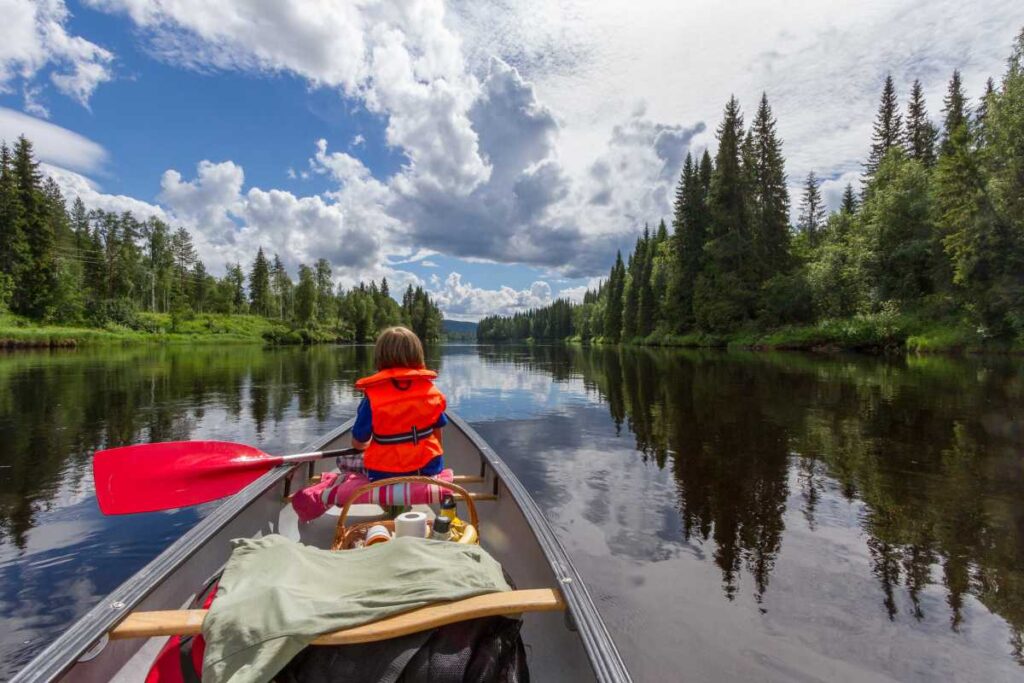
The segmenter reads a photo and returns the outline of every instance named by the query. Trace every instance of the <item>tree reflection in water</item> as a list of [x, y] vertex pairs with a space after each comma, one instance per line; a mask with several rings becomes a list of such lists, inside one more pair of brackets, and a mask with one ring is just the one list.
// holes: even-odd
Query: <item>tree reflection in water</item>
[[1019, 413], [1024, 403], [1024, 366], [1018, 361], [998, 358], [965, 360], [938, 357], [887, 359], [858, 356], [816, 357], [798, 354], [723, 353], [633, 348], [535, 346], [527, 357], [495, 347], [484, 352], [493, 360], [524, 363], [558, 377], [581, 376], [585, 384], [599, 392], [616, 426], [625, 425], [636, 440], [636, 450], [653, 466], [670, 469], [675, 478], [683, 540], [713, 541], [713, 560], [722, 572], [722, 590], [729, 600], [736, 598], [741, 571], [750, 574], [759, 603], [767, 590], [783, 540], [787, 501], [793, 492], [802, 498], [801, 513], [811, 532], [817, 528], [817, 508], [827, 487], [864, 507], [859, 524], [865, 536], [873, 573], [880, 586], [880, 602], [892, 620], [899, 613], [897, 591], [905, 589], [913, 619], [926, 618], [921, 595], [925, 587], [941, 584], [949, 610], [949, 626], [956, 631], [963, 623], [964, 596], [971, 595], [1011, 625], [1013, 654], [1021, 664], [1024, 626], [1024, 485], [1020, 458], [1024, 445]]
[[[572, 423], [578, 412], [537, 405], [539, 395], [573, 394], [599, 428], [635, 442], [639, 470], [665, 473], [671, 523], [655, 530], [658, 542], [693, 545], [718, 568], [724, 596], [737, 605], [742, 591], [751, 590], [758, 606], [766, 608], [780, 554], [797, 526], [824, 543], [837, 528], [832, 503], [846, 499], [857, 516], [837, 523], [859, 529], [878, 591], [876, 604], [892, 620], [945, 620], [955, 632], [966, 628], [970, 596], [1010, 624], [1012, 653], [1022, 663], [1024, 620], [1024, 484], [1022, 480], [1024, 364], [1012, 359], [880, 358], [523, 345], [433, 350], [429, 364], [439, 368], [451, 397], [465, 396], [464, 411], [479, 404], [482, 384], [511, 430], [526, 434], [524, 450], [551, 442], [570, 459], [586, 457], [595, 428]], [[299, 446], [352, 414], [358, 399], [352, 382], [372, 369], [369, 348], [264, 349], [244, 347], [178, 347], [0, 355], [0, 605], [11, 630], [0, 642], [0, 678], [195, 521], [197, 511], [139, 518], [101, 519], [90, 496], [89, 458], [96, 449], [137, 442], [198, 438], [246, 441], [272, 452]], [[574, 491], [593, 494], [586, 513], [595, 525], [622, 526], [608, 504], [610, 468], [594, 468], [582, 481], [542, 481], [553, 469], [529, 452], [516, 472], [543, 483], [545, 499], [571, 499]], [[516, 397], [504, 388], [519, 382]]]

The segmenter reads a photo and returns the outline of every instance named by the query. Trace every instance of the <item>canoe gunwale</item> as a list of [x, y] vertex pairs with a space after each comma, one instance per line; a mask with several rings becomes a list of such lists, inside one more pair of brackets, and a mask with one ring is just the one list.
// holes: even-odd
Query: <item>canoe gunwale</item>
[[470, 440], [511, 494], [532, 530], [555, 575], [567, 606], [567, 615], [583, 643], [597, 681], [612, 683], [627, 682], [632, 679], [605, 624], [596, 607], [584, 581], [533, 498], [505, 462], [465, 420], [452, 412], [447, 415]]
[[[219, 505], [212, 512], [75, 622], [56, 640], [45, 648], [16, 674], [10, 683], [32, 683], [53, 681], [68, 672], [86, 652], [120, 622], [163, 581], [192, 557], [205, 543], [279, 481], [297, 468], [302, 467], [300, 463], [274, 468]], [[353, 418], [307, 445], [304, 450], [319, 450], [351, 429]]]

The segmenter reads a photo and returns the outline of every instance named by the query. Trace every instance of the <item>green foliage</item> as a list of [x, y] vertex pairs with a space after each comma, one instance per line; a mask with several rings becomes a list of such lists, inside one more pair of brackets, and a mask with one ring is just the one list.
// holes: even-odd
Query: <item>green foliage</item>
[[132, 300], [124, 298], [91, 301], [85, 311], [86, 322], [96, 327], [106, 327], [112, 325], [128, 328], [134, 328], [138, 325], [137, 308]]
[[[912, 87], [904, 126], [893, 78], [886, 77], [875, 125], [862, 198], [847, 184], [839, 210], [826, 217], [818, 180], [812, 173], [806, 181], [797, 233], [790, 234], [783, 158], [768, 100], [763, 95], [753, 125], [745, 131], [738, 101], [730, 97], [717, 130], [719, 144], [714, 164], [706, 149], [698, 165], [688, 153], [675, 193], [671, 238], [661, 226], [653, 236], [645, 229], [626, 262], [618, 255], [606, 281], [573, 306], [563, 301], [539, 310], [480, 321], [480, 340], [569, 338], [590, 341], [702, 346], [726, 343], [811, 348], [816, 346], [876, 349], [913, 343], [913, 349], [930, 350], [949, 344], [957, 348], [1017, 348], [1024, 345], [1024, 32], [1020, 33], [1000, 88], [990, 83], [976, 115], [972, 118], [958, 74], [954, 72], [945, 101], [942, 142], [936, 155], [937, 129], [928, 116], [920, 83]], [[567, 321], [564, 326], [549, 326], [555, 318]]]
[[797, 228], [803, 233], [810, 244], [815, 245], [819, 242], [820, 235], [826, 219], [826, 209], [819, 188], [819, 181], [812, 170], [808, 175], [804, 185], [804, 190], [801, 201], [799, 218]]
[[871, 252], [866, 237], [853, 227], [857, 220], [853, 214], [842, 211], [830, 217], [821, 243], [811, 251], [807, 259], [806, 277], [811, 294], [815, 315], [822, 318], [846, 318], [869, 309], [871, 302], [870, 274]]
[[14, 282], [12, 277], [5, 273], [0, 272], [0, 314], [5, 313], [9, 311], [9, 306], [14, 290]]
[[923, 88], [919, 80], [915, 80], [912, 89], [907, 111], [907, 125], [905, 146], [909, 157], [920, 162], [925, 166], [930, 168], [936, 162], [935, 143], [938, 135], [938, 131], [928, 118], [924, 99]]
[[302, 263], [299, 267], [299, 280], [295, 294], [295, 313], [294, 322], [302, 328], [313, 323], [317, 307], [317, 290], [314, 270]]
[[756, 248], [759, 268], [758, 278], [763, 281], [788, 270], [790, 263], [790, 237], [789, 214], [790, 203], [786, 182], [782, 144], [776, 133], [776, 123], [766, 95], [762, 94], [757, 114], [749, 135], [752, 143], [751, 167], [746, 172], [753, 182], [749, 192], [752, 233]]
[[806, 322], [814, 319], [814, 307], [811, 289], [804, 269], [796, 269], [789, 272], [780, 273], [770, 278], [762, 285], [759, 298], [760, 306], [758, 321], [761, 325], [772, 327]]
[[869, 273], [878, 301], [891, 299], [906, 301], [925, 296], [933, 291], [934, 246], [928, 172], [920, 162], [908, 158], [897, 148], [891, 150], [883, 157], [869, 186], [859, 217], [859, 227], [863, 230], [872, 253]]
[[[263, 318], [275, 317], [280, 321], [269, 328], [229, 333], [239, 339], [299, 340], [305, 343], [334, 340], [342, 336], [367, 341], [387, 325], [411, 324], [426, 341], [440, 338], [441, 313], [425, 291], [417, 288], [410, 303], [403, 308], [392, 298], [386, 281], [359, 286], [358, 300], [342, 312], [343, 297], [335, 296], [331, 264], [320, 258], [313, 268], [300, 266], [300, 285], [296, 288], [277, 254], [271, 263], [260, 246], [247, 277], [240, 263], [228, 264], [223, 278], [212, 277], [196, 252], [191, 233], [183, 228], [174, 229], [155, 217], [142, 222], [131, 214], [87, 209], [81, 198], [76, 198], [69, 209], [55, 181], [42, 178], [29, 141], [22, 136], [13, 151], [0, 142], [0, 313], [9, 310], [21, 315], [17, 320], [103, 327], [111, 334], [82, 334], [78, 328], [55, 327], [20, 336], [18, 340], [69, 343], [92, 338], [130, 340], [151, 336], [161, 337], [220, 335], [221, 320], [198, 314], [238, 315], [251, 312]], [[294, 323], [297, 333], [291, 336], [283, 321]], [[209, 328], [194, 326], [198, 318]]]
[[899, 111], [895, 85], [890, 73], [885, 80], [879, 108], [874, 125], [870, 155], [866, 165], [866, 173], [869, 178], [875, 174], [882, 161], [892, 150], [900, 148], [903, 143], [902, 117]]
[[264, 254], [262, 247], [259, 247], [249, 275], [249, 296], [250, 310], [256, 314], [266, 316], [271, 314], [270, 264]]

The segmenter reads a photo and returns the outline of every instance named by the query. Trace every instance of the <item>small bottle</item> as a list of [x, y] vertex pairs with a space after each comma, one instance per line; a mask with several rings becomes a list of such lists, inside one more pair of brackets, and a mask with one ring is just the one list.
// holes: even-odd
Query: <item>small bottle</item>
[[441, 540], [446, 541], [450, 540], [451, 524], [451, 520], [446, 517], [439, 516], [434, 519], [429, 538], [433, 540]]
[[441, 501], [439, 516], [446, 518], [450, 521], [450, 540], [458, 541], [464, 531], [466, 524], [462, 520], [457, 517], [456, 509], [456, 502], [453, 495], [449, 494], [445, 494]]
[[453, 521], [457, 519], [456, 510], [456, 503], [454, 497], [450, 494], [445, 494], [440, 505], [440, 516]]

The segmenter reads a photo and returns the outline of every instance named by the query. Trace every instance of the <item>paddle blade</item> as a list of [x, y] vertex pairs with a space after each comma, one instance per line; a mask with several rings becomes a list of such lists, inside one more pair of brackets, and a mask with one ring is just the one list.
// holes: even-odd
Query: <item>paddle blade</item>
[[199, 504], [234, 494], [282, 461], [280, 457], [271, 456], [251, 446], [236, 443], [213, 441], [181, 441], [137, 445], [98, 451], [94, 454], [93, 467], [95, 489], [100, 509], [106, 515], [128, 514], [170, 509]]

